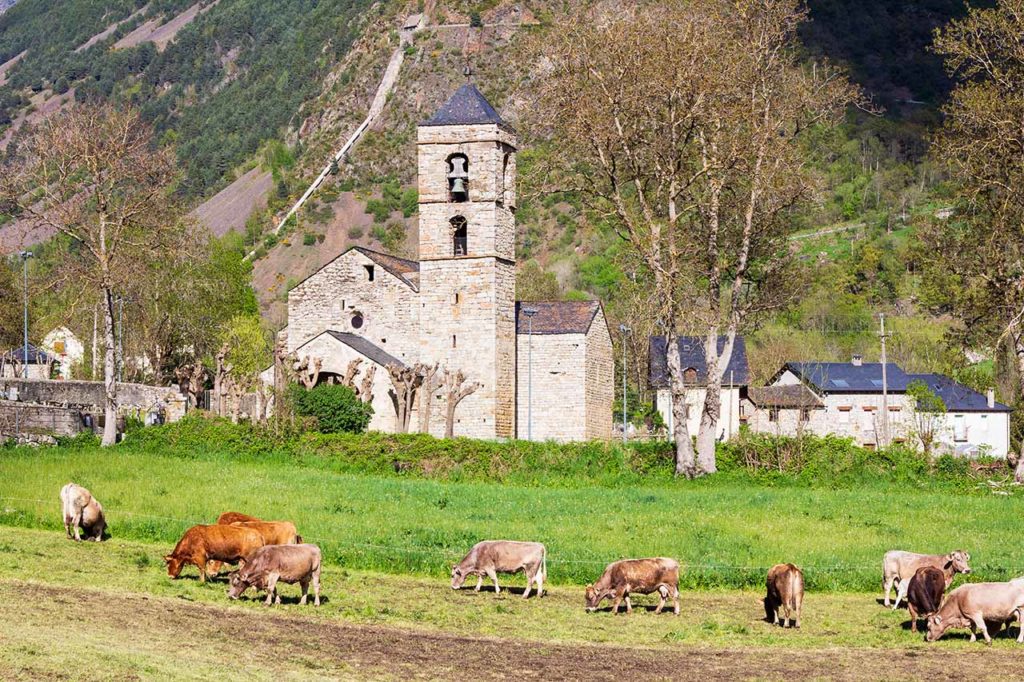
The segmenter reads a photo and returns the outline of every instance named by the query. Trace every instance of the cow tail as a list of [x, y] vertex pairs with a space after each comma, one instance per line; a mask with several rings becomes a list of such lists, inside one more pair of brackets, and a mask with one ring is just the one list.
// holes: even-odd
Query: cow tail
[[545, 546], [542, 552], [542, 570], [543, 579], [546, 583], [547, 581], [546, 555], [547, 553]]

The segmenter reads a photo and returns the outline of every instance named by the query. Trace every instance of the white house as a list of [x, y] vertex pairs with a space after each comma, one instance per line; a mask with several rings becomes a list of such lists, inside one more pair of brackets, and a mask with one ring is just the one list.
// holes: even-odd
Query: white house
[[42, 341], [41, 348], [45, 351], [59, 364], [58, 371], [61, 378], [65, 380], [71, 379], [74, 367], [81, 367], [84, 357], [84, 344], [71, 330], [62, 326], [54, 329], [47, 334]]
[[[749, 380], [749, 372], [744, 337], [736, 336], [731, 357], [723, 376], [721, 399], [722, 409], [716, 436], [718, 440], [728, 440], [737, 434], [744, 417], [742, 412]], [[686, 390], [687, 426], [692, 437], [698, 433], [708, 378], [703, 337], [679, 336], [677, 340]], [[674, 431], [669, 373], [667, 363], [667, 350], [666, 337], [653, 335], [649, 340], [649, 385], [655, 392], [655, 405], [666, 427], [670, 440]], [[726, 340], [724, 336], [718, 339], [719, 353], [724, 348]]]
[[27, 357], [28, 363], [26, 372], [24, 361], [26, 356], [25, 347], [21, 346], [7, 351], [0, 355], [0, 378], [17, 378], [22, 377], [30, 379], [44, 380], [49, 379], [54, 360], [50, 355], [33, 345], [28, 343]]
[[973, 456], [983, 454], [1005, 458], [1010, 446], [1009, 427], [1011, 408], [995, 401], [993, 390], [984, 395], [939, 374], [909, 374], [893, 363], [885, 364], [885, 378], [881, 363], [865, 363], [856, 355], [850, 363], [816, 362], [791, 362], [782, 367], [767, 387], [749, 389], [744, 411], [749, 428], [757, 431], [791, 436], [806, 433], [821, 435], [831, 434], [849, 437], [864, 447], [877, 447], [883, 424], [883, 408], [888, 414], [889, 433], [893, 442], [919, 443], [915, 418], [916, 400], [906, 393], [911, 383], [919, 380], [943, 400], [947, 413], [939, 417], [936, 432], [936, 448], [940, 451]]

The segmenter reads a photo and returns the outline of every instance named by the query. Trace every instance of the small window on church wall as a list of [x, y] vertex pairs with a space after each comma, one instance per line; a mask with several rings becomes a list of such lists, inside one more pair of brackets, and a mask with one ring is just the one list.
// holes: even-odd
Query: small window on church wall
[[453, 335], [452, 338], [452, 347], [455, 348], [457, 347], [457, 342], [456, 335]]
[[454, 295], [454, 302], [457, 306], [460, 302], [460, 295], [457, 291]]
[[446, 165], [446, 173], [449, 196], [449, 200], [453, 202], [463, 202], [468, 200], [468, 185], [469, 181], [468, 168], [468, 157], [464, 154], [459, 153], [449, 156]]
[[510, 190], [509, 183], [509, 176], [510, 154], [504, 153], [501, 182], [501, 200], [504, 204], [508, 199]]
[[351, 322], [351, 326], [355, 329], [360, 329], [364, 323], [364, 319], [361, 313], [358, 312], [352, 315]]
[[374, 281], [375, 275], [375, 269], [373, 265], [363, 265], [364, 268], [367, 274], [367, 281]]
[[460, 256], [468, 255], [468, 228], [466, 219], [462, 216], [455, 216], [449, 221], [452, 229], [453, 249], [453, 255]]

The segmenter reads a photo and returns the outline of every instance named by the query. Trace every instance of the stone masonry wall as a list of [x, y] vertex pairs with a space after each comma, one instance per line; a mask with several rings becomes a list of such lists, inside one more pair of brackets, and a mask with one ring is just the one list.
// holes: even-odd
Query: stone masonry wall
[[586, 337], [585, 371], [586, 375], [585, 383], [586, 425], [585, 434], [587, 439], [609, 440], [612, 435], [612, 408], [614, 397], [614, 366], [612, 341], [603, 311], [599, 310]]
[[[407, 284], [388, 272], [358, 251], [353, 250], [344, 254], [291, 290], [289, 297], [288, 351], [293, 351], [322, 332], [331, 329], [363, 336], [392, 355], [408, 363], [414, 362], [418, 353], [416, 292]], [[363, 316], [363, 326], [357, 329], [352, 326], [352, 318], [357, 311]], [[374, 281], [369, 281], [366, 266], [374, 267]]]
[[528, 423], [530, 380], [530, 367], [532, 363], [532, 440], [537, 441], [551, 440], [560, 441], [584, 440], [588, 437], [587, 402], [585, 398], [587, 390], [586, 334], [572, 334], [530, 335], [518, 334], [517, 410], [518, 414], [518, 437], [526, 440], [531, 429]]
[[[88, 411], [103, 407], [106, 401], [103, 382], [83, 381], [0, 379], [0, 396], [9, 397], [12, 389], [16, 391], [19, 403], [32, 403], [84, 409]], [[183, 415], [185, 399], [177, 388], [128, 383], [118, 383], [118, 401], [123, 410], [146, 410], [162, 404], [167, 410], [169, 419], [173, 420]]]

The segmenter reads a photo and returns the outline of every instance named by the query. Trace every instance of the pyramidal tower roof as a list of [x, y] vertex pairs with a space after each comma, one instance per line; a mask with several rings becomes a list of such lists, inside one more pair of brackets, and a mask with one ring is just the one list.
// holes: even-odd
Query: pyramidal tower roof
[[493, 107], [472, 83], [467, 83], [460, 87], [438, 110], [432, 117], [420, 124], [426, 126], [470, 125], [488, 124], [507, 125]]

